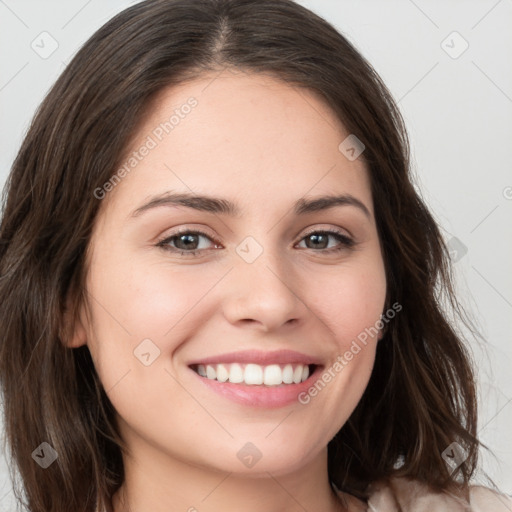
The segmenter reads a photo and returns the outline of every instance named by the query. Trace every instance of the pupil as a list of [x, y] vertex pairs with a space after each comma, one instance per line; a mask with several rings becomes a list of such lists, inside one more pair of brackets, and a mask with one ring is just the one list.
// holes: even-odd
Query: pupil
[[[190, 248], [190, 244], [194, 245], [194, 241], [195, 235], [191, 235], [189, 234], [187, 235], [182, 235], [180, 238], [181, 241], [184, 241], [184, 244], [186, 248]], [[192, 238], [192, 242], [191, 240]]]
[[315, 243], [319, 241], [319, 238], [321, 243], [321, 237], [325, 237], [325, 235], [319, 234], [312, 234], [314, 235], [310, 235], [310, 239], [314, 241]]

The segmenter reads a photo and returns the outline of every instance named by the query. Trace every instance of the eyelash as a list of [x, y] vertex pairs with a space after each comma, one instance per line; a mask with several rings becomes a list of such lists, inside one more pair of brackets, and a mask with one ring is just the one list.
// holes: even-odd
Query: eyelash
[[[208, 234], [200, 230], [183, 229], [175, 233], [170, 236], [158, 241], [157, 246], [167, 251], [174, 253], [180, 253], [180, 256], [196, 256], [198, 252], [204, 251], [208, 249], [199, 249], [188, 251], [184, 251], [180, 249], [173, 248], [168, 245], [171, 241], [183, 235], [201, 235], [207, 238], [216, 244], [219, 243]], [[340, 252], [345, 249], [350, 249], [355, 245], [355, 241], [340, 231], [334, 230], [314, 230], [305, 234], [300, 241], [301, 241], [314, 234], [330, 235], [337, 239], [341, 243], [338, 247], [327, 249], [323, 249], [316, 251], [313, 249], [314, 252], [319, 252], [331, 254]]]

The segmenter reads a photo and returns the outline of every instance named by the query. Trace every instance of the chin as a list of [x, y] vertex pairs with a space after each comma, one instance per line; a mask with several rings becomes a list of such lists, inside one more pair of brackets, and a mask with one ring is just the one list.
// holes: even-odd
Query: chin
[[[300, 469], [313, 461], [316, 457], [320, 457], [323, 449], [327, 454], [327, 444], [323, 445], [320, 449], [315, 450], [309, 445], [295, 443], [291, 445], [289, 436], [277, 436], [273, 439], [268, 438], [255, 436], [249, 441], [230, 441], [230, 446], [217, 447], [209, 460], [209, 466], [214, 460], [216, 469], [224, 472], [228, 472], [254, 478], [268, 478], [270, 472], [273, 476], [286, 475]], [[224, 454], [223, 458], [218, 457], [220, 453]]]

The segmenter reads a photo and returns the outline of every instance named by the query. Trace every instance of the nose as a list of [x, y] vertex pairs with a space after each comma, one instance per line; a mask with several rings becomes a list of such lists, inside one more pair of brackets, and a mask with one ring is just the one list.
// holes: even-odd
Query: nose
[[[297, 324], [305, 307], [303, 303], [293, 290], [293, 279], [290, 279], [290, 275], [285, 276], [283, 272], [264, 264], [252, 265], [232, 273], [231, 278], [237, 283], [225, 302], [224, 313], [228, 321], [234, 325], [246, 324], [267, 332], [274, 331], [285, 325]], [[243, 263], [238, 266], [243, 267]]]
[[289, 263], [280, 258], [276, 251], [265, 250], [254, 262], [250, 263], [241, 258], [236, 261], [235, 267], [230, 273], [230, 285], [224, 301], [224, 315], [231, 324], [239, 326], [246, 325], [267, 332], [276, 330], [285, 325], [298, 324], [307, 311], [304, 299], [297, 294], [299, 279], [295, 274]]

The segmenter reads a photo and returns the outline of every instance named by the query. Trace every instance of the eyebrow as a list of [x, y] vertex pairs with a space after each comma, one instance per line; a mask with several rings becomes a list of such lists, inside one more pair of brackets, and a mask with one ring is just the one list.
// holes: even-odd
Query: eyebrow
[[[234, 217], [241, 217], [241, 210], [238, 205], [226, 199], [217, 197], [201, 195], [196, 195], [189, 193], [176, 193], [168, 192], [166, 193], [152, 197], [149, 201], [132, 212], [130, 218], [136, 217], [149, 210], [159, 207], [166, 206], [170, 207], [175, 206], [180, 206], [210, 213], [227, 215]], [[368, 209], [362, 201], [349, 194], [344, 194], [340, 195], [328, 195], [307, 199], [301, 198], [293, 204], [293, 210], [296, 215], [305, 215], [311, 213], [326, 210], [338, 206], [353, 206], [359, 209], [371, 220], [371, 215]]]

